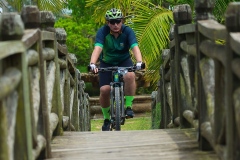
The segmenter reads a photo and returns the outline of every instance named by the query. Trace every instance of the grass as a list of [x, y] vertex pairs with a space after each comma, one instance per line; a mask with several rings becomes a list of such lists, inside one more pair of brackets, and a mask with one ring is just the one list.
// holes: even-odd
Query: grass
[[[149, 116], [145, 117], [146, 116], [142, 117], [135, 117], [131, 119], [126, 119], [125, 124], [121, 126], [121, 130], [123, 131], [132, 130], [147, 130], [151, 129], [151, 117]], [[101, 128], [103, 123], [103, 119], [92, 119], [91, 122], [91, 131], [101, 131]]]

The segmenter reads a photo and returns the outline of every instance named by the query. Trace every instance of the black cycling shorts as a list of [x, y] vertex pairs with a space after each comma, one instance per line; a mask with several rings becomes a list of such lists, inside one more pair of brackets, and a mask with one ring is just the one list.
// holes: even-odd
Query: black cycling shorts
[[[99, 86], [101, 87], [105, 85], [110, 85], [110, 83], [112, 80], [112, 72], [110, 71], [106, 71], [108, 72], [99, 72]], [[119, 67], [128, 67], [133, 66], [133, 62], [132, 62], [131, 58], [128, 59], [122, 62], [117, 66]], [[100, 68], [111, 67], [114, 65], [108, 64], [106, 63], [101, 61], [100, 64]]]

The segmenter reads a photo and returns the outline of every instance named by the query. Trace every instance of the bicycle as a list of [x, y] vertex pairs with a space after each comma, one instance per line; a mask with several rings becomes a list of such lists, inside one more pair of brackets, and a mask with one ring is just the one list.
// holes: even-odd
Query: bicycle
[[[125, 109], [124, 104], [125, 103], [124, 96], [124, 85], [123, 76], [128, 72], [135, 72], [136, 70], [136, 65], [129, 67], [120, 67], [116, 66], [103, 68], [98, 68], [98, 72], [102, 72], [111, 71], [112, 73], [112, 81], [110, 84], [110, 89], [111, 87], [110, 94], [110, 118], [111, 116], [110, 123], [110, 131], [114, 130], [115, 128], [115, 131], [120, 131], [121, 129], [121, 125], [124, 125], [126, 117], [125, 113]], [[142, 63], [141, 69], [145, 69], [145, 63]]]

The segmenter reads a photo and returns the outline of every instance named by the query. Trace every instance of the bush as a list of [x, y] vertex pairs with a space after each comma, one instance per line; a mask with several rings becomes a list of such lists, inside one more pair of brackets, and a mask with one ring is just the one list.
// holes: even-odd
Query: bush
[[88, 21], [84, 23], [81, 23], [74, 20], [73, 18], [69, 17], [65, 17], [57, 20], [54, 27], [57, 28], [64, 28], [67, 34], [67, 39], [66, 43], [68, 48], [68, 52], [71, 53], [75, 54], [78, 60], [77, 66], [86, 66], [89, 64], [90, 58], [93, 48], [93, 38], [95, 34], [95, 25], [92, 21]]

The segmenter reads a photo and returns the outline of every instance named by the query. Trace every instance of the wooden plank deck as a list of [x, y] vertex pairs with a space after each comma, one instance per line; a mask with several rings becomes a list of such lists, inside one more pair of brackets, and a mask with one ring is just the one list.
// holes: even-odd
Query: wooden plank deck
[[192, 129], [186, 129], [182, 130], [178, 129], [162, 129], [160, 130], [129, 131], [109, 132], [64, 132], [64, 135], [55, 137], [52, 142], [52, 153], [53, 159], [58, 160], [95, 160], [124, 160], [122, 159], [129, 160], [152, 160], [156, 159], [161, 160], [161, 159], [166, 160], [217, 160], [218, 158], [214, 152], [203, 152], [198, 149], [198, 144], [196, 140], [196, 132]]

